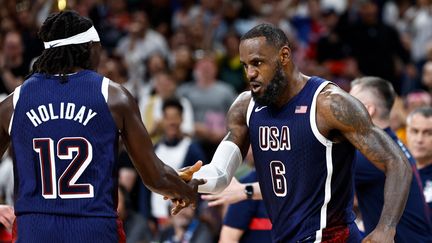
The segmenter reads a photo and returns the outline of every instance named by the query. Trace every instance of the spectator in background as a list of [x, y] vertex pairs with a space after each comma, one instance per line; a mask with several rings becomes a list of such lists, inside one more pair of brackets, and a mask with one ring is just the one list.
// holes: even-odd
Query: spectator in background
[[226, 133], [225, 115], [235, 98], [235, 92], [233, 88], [224, 82], [217, 80], [217, 65], [214, 56], [210, 54], [206, 54], [196, 62], [194, 70], [194, 78], [193, 82], [185, 83], [178, 88], [177, 93], [180, 97], [186, 97], [191, 103], [194, 111], [195, 131], [195, 136], [206, 151], [206, 161], [209, 161], [216, 147]]
[[152, 95], [153, 95], [155, 83], [154, 79], [155, 75], [161, 72], [165, 72], [169, 70], [169, 64], [167, 58], [161, 53], [156, 51], [150, 54], [143, 62], [145, 72], [142, 80], [145, 82], [138, 86], [137, 97], [138, 100], [144, 99]]
[[[164, 243], [209, 243], [213, 242], [213, 237], [210, 230], [207, 225], [200, 221], [196, 214], [196, 211], [190, 207], [185, 208], [176, 215], [170, 217], [172, 225], [161, 232], [161, 234], [159, 242]], [[167, 211], [170, 210], [168, 206]]]
[[152, 29], [150, 27], [146, 12], [137, 9], [132, 15], [132, 20], [128, 27], [128, 34], [119, 41], [115, 50], [115, 54], [122, 57], [125, 61], [128, 72], [128, 77], [131, 82], [142, 84], [145, 80], [143, 80], [146, 71], [142, 61], [146, 60], [153, 52], [160, 52], [164, 57], [168, 57], [169, 49], [166, 41], [163, 36]]
[[417, 167], [419, 170], [422, 183], [424, 196], [426, 201], [429, 205], [429, 209], [432, 217], [432, 106], [425, 106], [414, 110], [407, 116], [407, 135], [408, 147], [410, 150], [417, 163]]
[[101, 41], [103, 45], [107, 50], [110, 54], [114, 51], [118, 42], [128, 33], [132, 20], [131, 12], [127, 9], [127, 0], [108, 0], [103, 4], [99, 4], [93, 9], [92, 14], [92, 18], [95, 22], [95, 25], [101, 33]]
[[422, 90], [418, 90], [408, 93], [407, 96], [404, 98], [403, 103], [404, 101], [403, 108], [403, 114], [397, 119], [401, 119], [401, 123], [399, 128], [395, 131], [397, 135], [405, 145], [407, 141], [406, 136], [406, 117], [409, 113], [417, 108], [424, 106], [431, 106], [432, 104], [432, 99], [431, 95], [427, 92]]
[[6, 33], [2, 49], [4, 51], [0, 55], [0, 93], [5, 93], [10, 94], [17, 86], [21, 85], [23, 81], [25, 76], [29, 73], [30, 67], [30, 61], [25, 59], [23, 55], [24, 51], [24, 47], [20, 33], [17, 31], [11, 31]]
[[[154, 77], [154, 94], [142, 97], [139, 102], [139, 106], [141, 111], [143, 121], [147, 128], [151, 137], [154, 142], [158, 141], [163, 133], [163, 103], [167, 100], [176, 97], [176, 93], [177, 85], [171, 74], [166, 71], [158, 72]], [[182, 107], [182, 114], [181, 133], [193, 136], [194, 132], [194, 113], [190, 101], [184, 97], [180, 97], [179, 101]]]
[[348, 27], [343, 33], [343, 40], [347, 42], [350, 46], [351, 54], [357, 61], [360, 72], [364, 75], [369, 75], [378, 76], [391, 81], [397, 93], [401, 94], [402, 78], [406, 69], [405, 65], [402, 71], [397, 68], [395, 58], [402, 62], [406, 65], [410, 66], [410, 57], [409, 53], [402, 44], [398, 32], [393, 27], [382, 23], [379, 17], [379, 11], [377, 3], [373, 0], [361, 0], [359, 7], [358, 21], [348, 25]]
[[422, 83], [432, 97], [432, 60], [428, 60], [423, 66], [422, 73]]
[[[161, 109], [163, 113], [161, 118], [162, 136], [159, 142], [155, 144], [155, 154], [165, 162], [166, 164], [175, 169], [179, 169], [186, 166], [191, 166], [197, 161], [203, 159], [205, 155], [201, 147], [189, 137], [184, 135], [181, 129], [181, 125], [183, 121], [183, 107], [179, 99], [166, 97], [161, 103], [163, 102]], [[150, 212], [151, 216], [156, 218], [161, 228], [166, 227], [168, 216], [168, 211], [166, 210], [169, 205], [169, 201], [164, 200], [162, 195], [155, 193], [151, 193], [150, 201], [148, 201], [147, 196], [150, 192], [142, 184], [141, 197], [140, 208], [146, 205], [150, 205], [151, 210]], [[160, 74], [158, 78], [170, 78], [165, 74]]]
[[359, 72], [356, 61], [351, 57], [349, 55], [349, 46], [342, 40], [337, 28], [339, 20], [339, 14], [333, 9], [325, 9], [321, 11], [322, 18], [322, 22], [324, 30], [316, 45], [316, 58], [318, 62], [318, 65], [322, 65], [329, 73], [329, 79], [333, 80], [342, 88], [347, 91], [349, 90], [349, 82], [357, 76], [358, 76]]
[[415, 3], [408, 8], [405, 14], [408, 24], [408, 29], [410, 36], [411, 46], [411, 56], [416, 65], [420, 66], [426, 61], [427, 55], [426, 49], [428, 45], [432, 40], [432, 14], [431, 7], [432, 9], [432, 4], [430, 0], [414, 0]]
[[192, 51], [190, 47], [184, 44], [181, 44], [181, 45], [174, 48], [172, 52], [173, 56], [173, 66], [172, 71], [175, 82], [179, 85], [185, 82], [193, 80], [193, 76], [194, 58]]
[[[432, 227], [424, 197], [422, 193], [419, 173], [416, 168], [416, 162], [412, 156], [395, 134], [390, 127], [390, 112], [396, 95], [390, 82], [376, 77], [363, 77], [352, 81], [350, 94], [360, 100], [365, 106], [372, 119], [374, 124], [385, 131], [399, 146], [411, 164], [413, 172], [413, 177], [408, 198], [403, 215], [400, 220], [396, 230], [395, 242], [427, 242], [432, 241]], [[375, 228], [378, 223], [384, 201], [384, 192], [385, 174], [371, 163], [364, 155], [357, 150], [354, 169], [355, 173], [355, 188], [359, 207], [365, 228], [365, 233], [368, 234]]]
[[219, 61], [219, 79], [227, 83], [233, 87], [237, 93], [241, 93], [247, 89], [247, 82], [244, 74], [243, 67], [240, 62], [239, 49], [238, 49], [240, 38], [235, 32], [230, 32], [225, 36], [224, 41], [225, 52]]
[[15, 15], [17, 26], [17, 32], [20, 34], [24, 49], [23, 50], [23, 55], [24, 61], [27, 65], [26, 74], [28, 73], [30, 68], [28, 64], [33, 59], [40, 55], [43, 50], [43, 45], [42, 41], [38, 38], [37, 31], [40, 26], [41, 25], [37, 25], [37, 15], [39, 11], [39, 5], [43, 1], [11, 1], [16, 2], [15, 11], [16, 9]]
[[119, 185], [118, 194], [119, 197], [117, 209], [119, 218], [123, 223], [123, 227], [125, 232], [126, 238], [126, 243], [149, 243], [152, 239], [152, 235], [145, 219], [139, 214], [133, 210], [131, 204], [131, 200], [129, 196], [129, 192], [123, 186]]

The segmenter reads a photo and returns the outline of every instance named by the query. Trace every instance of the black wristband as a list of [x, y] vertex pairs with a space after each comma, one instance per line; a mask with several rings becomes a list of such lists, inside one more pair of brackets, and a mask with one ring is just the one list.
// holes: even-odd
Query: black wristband
[[247, 199], [252, 199], [254, 191], [253, 186], [250, 184], [249, 184], [245, 186], [245, 190], [244, 191], [247, 197]]

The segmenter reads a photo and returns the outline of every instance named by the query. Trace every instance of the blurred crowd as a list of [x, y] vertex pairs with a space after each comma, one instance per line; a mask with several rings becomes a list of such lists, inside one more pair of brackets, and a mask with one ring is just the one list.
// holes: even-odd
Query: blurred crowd
[[[406, 143], [406, 118], [408, 113], [420, 106], [432, 106], [432, 0], [145, 0], [0, 0], [0, 94], [0, 100], [9, 94], [24, 81], [33, 61], [43, 52], [43, 43], [38, 39], [37, 30], [51, 12], [67, 8], [91, 19], [99, 33], [104, 50], [98, 72], [127, 88], [138, 102], [145, 125], [154, 143], [157, 154], [173, 168], [178, 169], [192, 164], [201, 158], [205, 164], [209, 162], [214, 151], [226, 132], [225, 115], [237, 95], [248, 88], [239, 56], [238, 48], [240, 37], [255, 25], [265, 22], [275, 24], [285, 31], [290, 40], [293, 58], [300, 70], [307, 75], [316, 75], [333, 81], [348, 92], [353, 79], [363, 76], [379, 76], [391, 82], [399, 95], [391, 114], [391, 126], [402, 140]], [[129, 242], [176, 242], [176, 235], [180, 234], [185, 242], [208, 242], [217, 241], [222, 222], [223, 208], [209, 208], [204, 201], [196, 211], [185, 210], [174, 218], [169, 215], [169, 203], [148, 191], [140, 182], [126, 153], [123, 149], [119, 156], [121, 193], [119, 208], [120, 217], [125, 220], [125, 227]], [[11, 198], [13, 178], [3, 172], [0, 188], [0, 201], [11, 203]], [[12, 170], [10, 158], [5, 157], [0, 165], [0, 172]], [[246, 164], [239, 172], [238, 177], [251, 169]]]

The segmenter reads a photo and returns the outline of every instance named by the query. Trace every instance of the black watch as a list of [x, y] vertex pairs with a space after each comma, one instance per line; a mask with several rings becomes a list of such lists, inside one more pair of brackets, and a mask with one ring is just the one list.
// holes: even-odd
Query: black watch
[[254, 191], [253, 186], [254, 185], [249, 184], [245, 186], [245, 190], [244, 191], [247, 197], [247, 199], [252, 199]]

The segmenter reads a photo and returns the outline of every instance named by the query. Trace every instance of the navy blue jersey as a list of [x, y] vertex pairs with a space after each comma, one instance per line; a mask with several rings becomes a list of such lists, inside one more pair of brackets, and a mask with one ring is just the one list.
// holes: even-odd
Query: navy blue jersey
[[423, 191], [426, 202], [428, 203], [430, 216], [432, 220], [432, 165], [429, 165], [419, 170], [420, 175], [423, 187]]
[[107, 104], [108, 84], [109, 80], [90, 70], [84, 70], [69, 76], [67, 82], [62, 81], [59, 76], [50, 76], [42, 74], [34, 74], [19, 88], [14, 93], [14, 111], [10, 127], [11, 143], [14, 153], [15, 197], [15, 213], [19, 216], [25, 214], [53, 214], [71, 216], [92, 216], [117, 217], [117, 170], [115, 161], [118, 139], [118, 132], [114, 121]]
[[[413, 172], [413, 177], [407, 202], [404, 212], [400, 220], [396, 230], [395, 242], [432, 242], [432, 230], [428, 213], [428, 209], [422, 194], [422, 187], [418, 171], [417, 171], [415, 161], [407, 149], [390, 128], [384, 130], [398, 145], [405, 154], [411, 165]], [[360, 210], [365, 228], [365, 233], [369, 234], [377, 225], [381, 214], [384, 202], [384, 192], [385, 174], [377, 168], [363, 155], [358, 150], [356, 154], [355, 171], [355, 187]]]
[[360, 240], [359, 232], [354, 223], [355, 216], [352, 210], [353, 202], [353, 179], [352, 174], [353, 160], [355, 149], [351, 144], [346, 142], [334, 143], [324, 137], [318, 130], [316, 122], [316, 97], [329, 82], [317, 77], [311, 77], [302, 90], [286, 104], [280, 108], [269, 106], [261, 106], [251, 101], [248, 110], [248, 121], [250, 137], [259, 182], [266, 207], [273, 225], [272, 236], [274, 242], [319, 242], [337, 237], [341, 240], [355, 242]]
[[[231, 227], [239, 229], [245, 231], [239, 241], [241, 243], [262, 243], [271, 241], [271, 236], [270, 232], [271, 228], [271, 223], [268, 216], [265, 206], [262, 200], [247, 200], [229, 205], [223, 224]], [[243, 183], [249, 183], [256, 182], [257, 178], [256, 171], [251, 171], [250, 173], [240, 180]]]

